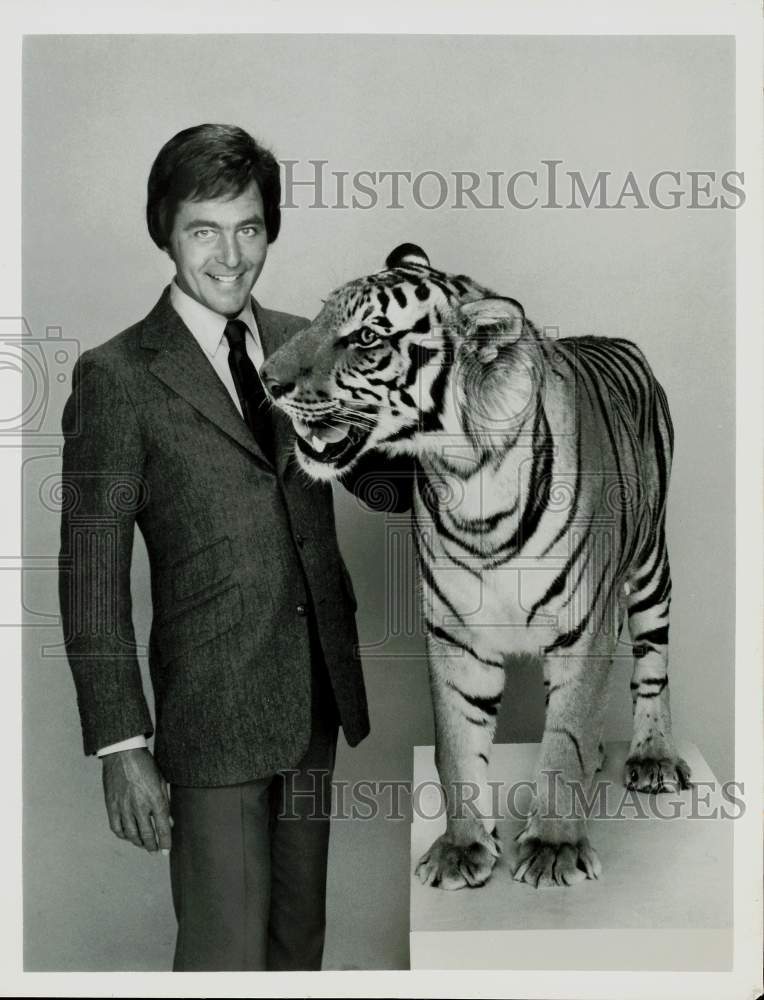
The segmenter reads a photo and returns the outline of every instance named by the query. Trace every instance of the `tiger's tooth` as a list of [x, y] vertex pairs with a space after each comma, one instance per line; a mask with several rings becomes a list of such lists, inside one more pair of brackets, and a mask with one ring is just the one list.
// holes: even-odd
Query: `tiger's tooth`
[[322, 453], [326, 446], [326, 442], [322, 440], [316, 435], [314, 434], [311, 439], [311, 445], [316, 452]]

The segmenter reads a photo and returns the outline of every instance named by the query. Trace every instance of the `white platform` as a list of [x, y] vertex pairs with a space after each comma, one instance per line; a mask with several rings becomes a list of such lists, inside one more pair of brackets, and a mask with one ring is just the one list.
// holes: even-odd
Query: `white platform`
[[[597, 780], [606, 782], [607, 817], [589, 820], [589, 835], [604, 867], [603, 877], [568, 888], [554, 887], [538, 889], [513, 881], [514, 837], [524, 826], [523, 820], [506, 816], [509, 790], [514, 783], [532, 779], [539, 748], [537, 744], [495, 745], [488, 780], [502, 782], [497, 795], [502, 818], [497, 825], [505, 849], [490, 880], [484, 888], [447, 891], [422, 886], [413, 875], [414, 866], [432, 841], [445, 830], [431, 746], [414, 748], [414, 790], [418, 789], [411, 834], [410, 960], [412, 969], [536, 969], [696, 971], [732, 968], [732, 837], [734, 823], [728, 818], [707, 818], [714, 808], [734, 812], [715, 786], [651, 796], [625, 790], [620, 777], [628, 747], [625, 742], [606, 745], [608, 760]], [[693, 783], [717, 782], [696, 746], [679, 743], [679, 751], [692, 767]], [[528, 792], [518, 793], [516, 816], [527, 808]], [[661, 819], [652, 814], [651, 804], [666, 815], [678, 818]]]

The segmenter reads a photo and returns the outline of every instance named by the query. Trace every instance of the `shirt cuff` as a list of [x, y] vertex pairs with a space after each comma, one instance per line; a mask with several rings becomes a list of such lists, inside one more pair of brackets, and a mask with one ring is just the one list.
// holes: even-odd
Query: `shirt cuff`
[[134, 749], [145, 748], [149, 745], [144, 735], [139, 735], [102, 748], [97, 751], [97, 756], [102, 757], [117, 752]]

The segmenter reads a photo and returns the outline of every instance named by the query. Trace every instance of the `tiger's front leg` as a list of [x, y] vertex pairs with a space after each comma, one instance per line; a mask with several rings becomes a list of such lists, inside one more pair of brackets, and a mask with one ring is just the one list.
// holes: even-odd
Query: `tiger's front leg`
[[488, 762], [505, 680], [502, 663], [482, 661], [467, 644], [461, 645], [430, 634], [427, 638], [436, 735], [435, 758], [439, 776], [446, 797], [447, 831], [434, 842], [418, 863], [415, 873], [423, 884], [446, 889], [482, 886], [488, 879], [501, 852], [501, 845], [496, 833], [487, 774]]
[[587, 837], [585, 814], [585, 795], [601, 760], [600, 738], [607, 696], [607, 685], [612, 653], [608, 648], [596, 650], [579, 641], [562, 655], [555, 651], [547, 656], [544, 667], [547, 684], [547, 711], [536, 780], [536, 794], [534, 807], [525, 829], [519, 836], [519, 856], [514, 878], [534, 886], [569, 885], [601, 875], [601, 864]]

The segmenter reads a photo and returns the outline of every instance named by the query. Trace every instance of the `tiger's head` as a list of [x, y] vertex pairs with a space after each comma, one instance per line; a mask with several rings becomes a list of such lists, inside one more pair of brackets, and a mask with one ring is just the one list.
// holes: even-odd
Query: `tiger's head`
[[297, 453], [301, 465], [314, 479], [332, 479], [345, 473], [363, 453], [372, 449], [417, 455], [460, 441], [465, 458], [479, 456], [524, 423], [537, 391], [541, 375], [538, 334], [515, 299], [497, 296], [464, 275], [450, 276], [432, 267], [422, 249], [405, 243], [389, 254], [384, 270], [349, 282], [331, 293], [314, 322], [296, 334], [265, 362], [260, 375], [271, 398], [291, 419], [297, 434]]

